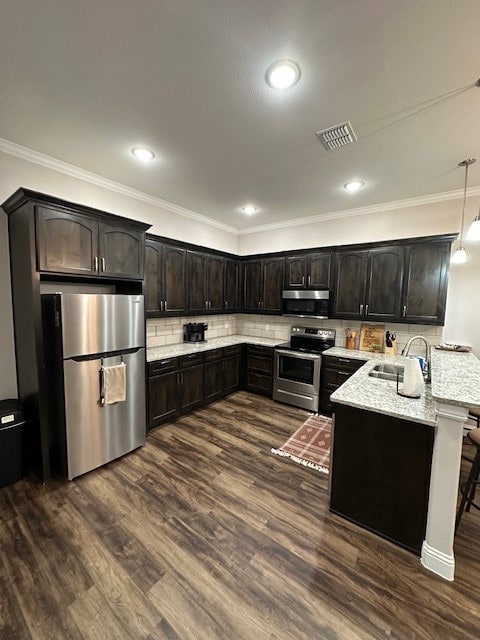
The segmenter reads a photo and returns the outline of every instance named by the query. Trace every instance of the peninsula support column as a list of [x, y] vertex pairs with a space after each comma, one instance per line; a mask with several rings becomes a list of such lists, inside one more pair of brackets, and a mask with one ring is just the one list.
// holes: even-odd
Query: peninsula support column
[[422, 546], [421, 561], [423, 566], [447, 580], [453, 581], [455, 566], [453, 548], [454, 533], [460, 470], [463, 429], [468, 417], [468, 409], [464, 407], [436, 402], [435, 410], [437, 418], [430, 483], [426, 536]]

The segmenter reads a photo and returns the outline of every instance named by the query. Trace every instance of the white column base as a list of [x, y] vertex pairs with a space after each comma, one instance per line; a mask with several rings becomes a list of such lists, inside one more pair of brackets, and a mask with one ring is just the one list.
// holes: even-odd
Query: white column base
[[421, 558], [421, 562], [424, 567], [443, 578], [450, 581], [454, 580], [455, 563], [453, 553], [452, 555], [448, 555], [432, 547], [424, 540], [422, 547]]

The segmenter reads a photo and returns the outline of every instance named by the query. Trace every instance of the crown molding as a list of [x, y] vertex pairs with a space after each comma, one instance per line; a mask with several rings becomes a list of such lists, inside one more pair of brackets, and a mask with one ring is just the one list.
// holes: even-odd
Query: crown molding
[[[395, 210], [457, 199], [463, 197], [463, 188], [458, 190], [416, 197], [350, 209], [318, 214], [301, 218], [245, 228], [241, 229], [237, 232], [239, 236], [259, 232], [274, 230], [299, 226], [306, 224], [353, 217]], [[467, 188], [467, 197], [480, 196], [480, 185]]]
[[[463, 197], [463, 189], [394, 201], [350, 209], [316, 214], [310, 216], [240, 229], [231, 226], [180, 206], [129, 187], [119, 183], [18, 144], [0, 137], [0, 151], [27, 161], [73, 177], [160, 208], [183, 217], [201, 222], [210, 226], [237, 236], [260, 232], [294, 227], [306, 224], [353, 217], [452, 200]], [[480, 196], [480, 185], [467, 188], [467, 197]]]
[[62, 161], [0, 137], [0, 152], [8, 154], [27, 161], [73, 177], [89, 183], [152, 205], [181, 216], [201, 222], [234, 235], [238, 235], [238, 229], [225, 224], [198, 213], [145, 193]]

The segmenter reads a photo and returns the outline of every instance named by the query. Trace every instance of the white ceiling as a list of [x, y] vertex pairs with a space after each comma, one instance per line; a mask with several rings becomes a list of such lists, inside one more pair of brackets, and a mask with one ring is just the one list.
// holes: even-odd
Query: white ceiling
[[[1, 0], [0, 21], [0, 137], [238, 228], [242, 228], [462, 188], [463, 174], [456, 164], [465, 157], [480, 155], [480, 88], [473, 86], [480, 75], [479, 52], [480, 0], [471, 0], [137, 0]], [[271, 89], [263, 78], [268, 65], [281, 58], [294, 59], [303, 71], [297, 86], [282, 92]], [[314, 132], [350, 119], [359, 142], [344, 149], [326, 152]], [[137, 143], [155, 149], [159, 159], [147, 166], [138, 164], [129, 151]], [[355, 196], [344, 191], [343, 184], [356, 176], [362, 178], [368, 186]], [[262, 209], [254, 218], [240, 214], [240, 207], [251, 201]], [[469, 185], [480, 185], [480, 161], [471, 167]]]

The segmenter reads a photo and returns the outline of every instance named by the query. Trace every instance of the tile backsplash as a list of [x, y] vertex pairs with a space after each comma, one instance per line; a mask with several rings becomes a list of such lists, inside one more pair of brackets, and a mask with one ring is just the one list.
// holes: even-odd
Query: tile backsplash
[[[301, 326], [322, 327], [336, 330], [336, 346], [345, 347], [346, 331], [349, 329], [357, 332], [357, 347], [361, 323], [352, 321], [338, 320], [320, 320], [300, 318], [290, 318], [279, 316], [269, 316], [250, 314], [221, 315], [161, 318], [147, 319], [147, 347], [154, 347], [175, 344], [183, 342], [183, 325], [189, 322], [208, 322], [207, 338], [212, 339], [237, 334], [273, 338], [283, 341], [289, 341], [291, 327], [296, 325]], [[397, 337], [397, 350], [399, 354], [411, 336], [418, 335], [423, 335], [432, 346], [438, 344], [442, 341], [443, 327], [413, 324], [391, 324], [385, 323], [385, 329], [395, 333]], [[422, 345], [419, 341], [411, 352], [416, 355], [421, 355], [423, 351]]]

